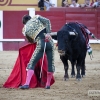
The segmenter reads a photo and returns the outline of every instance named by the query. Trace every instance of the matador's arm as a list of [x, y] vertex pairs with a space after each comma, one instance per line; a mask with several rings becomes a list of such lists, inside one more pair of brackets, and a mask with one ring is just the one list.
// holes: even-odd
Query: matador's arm
[[46, 18], [39, 15], [38, 14], [38, 18], [43, 24], [46, 28], [46, 32], [49, 33], [51, 33], [51, 24], [50, 20]]

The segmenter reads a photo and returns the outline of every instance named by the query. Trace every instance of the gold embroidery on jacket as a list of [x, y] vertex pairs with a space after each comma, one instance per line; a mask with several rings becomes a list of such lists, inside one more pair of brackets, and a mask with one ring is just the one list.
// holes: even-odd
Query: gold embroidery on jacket
[[40, 20], [35, 17], [31, 19], [27, 22], [26, 26], [26, 30], [25, 34], [26, 34], [30, 37], [35, 40], [36, 36], [44, 29], [45, 29], [44, 25], [40, 22]]

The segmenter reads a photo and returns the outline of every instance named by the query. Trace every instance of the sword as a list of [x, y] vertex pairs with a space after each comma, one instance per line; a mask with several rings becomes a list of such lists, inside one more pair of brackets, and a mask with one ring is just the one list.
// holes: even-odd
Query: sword
[[42, 70], [44, 58], [46, 46], [46, 42], [45, 42], [43, 55], [42, 61], [40, 74], [40, 79], [42, 75]]

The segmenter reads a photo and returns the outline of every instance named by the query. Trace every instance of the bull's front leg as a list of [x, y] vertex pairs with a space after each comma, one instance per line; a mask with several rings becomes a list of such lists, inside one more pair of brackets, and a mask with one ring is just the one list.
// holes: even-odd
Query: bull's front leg
[[68, 64], [66, 65], [64, 65], [65, 75], [64, 74], [64, 79], [65, 81], [69, 79], [68, 70], [68, 66], [69, 68]]
[[68, 58], [67, 60], [65, 56], [60, 56], [61, 61], [63, 62], [65, 74], [64, 75], [64, 79], [65, 81], [69, 79], [68, 70], [69, 66], [68, 65]]
[[72, 65], [71, 76], [73, 79], [75, 77], [75, 73], [74, 64], [75, 66], [74, 62], [70, 65]]
[[75, 67], [77, 68], [77, 72], [76, 79], [80, 81], [81, 80], [81, 76], [80, 71], [81, 67], [82, 66], [78, 65]]

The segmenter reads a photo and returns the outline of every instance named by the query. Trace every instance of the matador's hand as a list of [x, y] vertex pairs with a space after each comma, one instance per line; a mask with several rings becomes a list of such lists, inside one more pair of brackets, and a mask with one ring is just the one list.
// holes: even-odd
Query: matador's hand
[[48, 41], [52, 39], [51, 35], [48, 33], [45, 35], [45, 39]]

